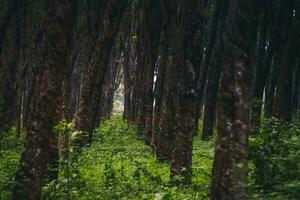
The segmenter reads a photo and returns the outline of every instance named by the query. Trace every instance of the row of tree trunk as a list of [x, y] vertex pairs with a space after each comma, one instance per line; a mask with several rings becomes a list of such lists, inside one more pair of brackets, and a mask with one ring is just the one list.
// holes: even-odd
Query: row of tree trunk
[[[28, 0], [0, 0], [1, 5], [0, 28], [0, 129], [2, 135], [13, 126], [17, 127], [17, 138], [23, 125], [26, 129], [26, 140], [14, 186], [13, 199], [40, 199], [43, 180], [57, 178], [57, 170], [46, 171], [48, 167], [57, 169], [59, 157], [58, 136], [53, 129], [63, 118], [68, 122], [75, 121], [75, 128], [81, 133], [74, 143], [78, 150], [92, 142], [93, 132], [102, 119], [109, 117], [112, 112], [114, 94], [122, 79], [124, 87], [124, 119], [137, 125], [139, 135], [154, 149], [159, 160], [170, 163], [170, 169], [172, 177], [179, 175], [185, 177], [178, 183], [187, 185], [191, 182], [193, 139], [199, 133], [198, 126], [199, 118], [203, 119], [202, 140], [212, 139], [215, 125], [217, 130], [211, 194], [213, 199], [246, 199], [245, 183], [247, 175], [248, 147], [248, 137], [250, 133], [258, 134], [262, 116], [278, 118], [286, 122], [299, 118], [300, 108], [300, 65], [299, 61], [300, 5], [298, 1], [292, 0], [288, 3], [283, 0], [268, 0], [264, 1], [242, 0], [231, 1], [227, 0], [109, 0], [105, 1], [87, 0], [46, 0], [39, 2]], [[66, 136], [61, 135], [64, 145], [68, 142]]]
[[[202, 140], [209, 140], [213, 135], [213, 129], [216, 124], [218, 134], [216, 141], [215, 156], [213, 172], [212, 199], [246, 199], [245, 184], [247, 173], [248, 151], [248, 138], [250, 133], [258, 133], [262, 116], [275, 117], [285, 122], [289, 122], [299, 117], [299, 69], [298, 50], [299, 44], [296, 36], [299, 32], [299, 5], [298, 1], [292, 1], [288, 4], [281, 0], [260, 2], [243, 0], [239, 1], [176, 1], [143, 1], [133, 9], [133, 14], [140, 16], [140, 20], [136, 23], [132, 22], [128, 42], [137, 34], [137, 41], [132, 45], [127, 46], [127, 52], [131, 52], [134, 57], [124, 69], [125, 97], [124, 118], [129, 121], [138, 125], [140, 134], [144, 137], [145, 143], [154, 148], [158, 159], [164, 161], [170, 162], [172, 175], [181, 175], [185, 177], [183, 184], [190, 184], [192, 172], [192, 152], [193, 136], [198, 133], [198, 119], [203, 116]], [[152, 23], [156, 23], [156, 31], [160, 31], [160, 36], [156, 33], [143, 33], [152, 27]], [[156, 12], [155, 17], [147, 15], [151, 9]], [[154, 53], [145, 54], [151, 48]], [[147, 63], [152, 60], [151, 68]], [[156, 55], [155, 59], [150, 55]]]

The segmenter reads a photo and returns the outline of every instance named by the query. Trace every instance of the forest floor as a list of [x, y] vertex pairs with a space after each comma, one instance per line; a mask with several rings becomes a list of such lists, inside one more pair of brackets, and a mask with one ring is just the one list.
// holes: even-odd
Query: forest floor
[[[214, 141], [206, 142], [202, 141], [198, 135], [194, 139], [193, 162], [193, 173], [192, 184], [188, 187], [176, 187], [171, 184], [168, 164], [157, 161], [153, 150], [146, 145], [136, 132], [136, 128], [123, 121], [121, 115], [116, 115], [107, 120], [102, 123], [100, 128], [95, 131], [93, 141], [91, 145], [83, 149], [79, 156], [75, 156], [71, 147], [70, 160], [66, 163], [61, 162], [58, 180], [53, 181], [43, 187], [43, 199], [49, 199], [58, 200], [62, 199], [81, 200], [117, 200], [121, 199], [136, 200], [148, 199], [161, 200], [177, 200], [209, 199], [209, 195], [214, 149]], [[23, 139], [16, 140], [13, 132], [1, 139], [0, 180], [0, 200], [10, 199], [10, 195], [13, 184], [14, 178], [21, 152]], [[261, 198], [256, 194], [251, 194], [251, 199], [269, 199], [267, 198]], [[272, 200], [279, 199], [287, 199], [276, 194], [276, 198], [271, 195]], [[74, 139], [76, 132], [70, 131], [70, 140]]]
[[[213, 142], [203, 142], [196, 136], [195, 141], [193, 155], [193, 184], [189, 187], [173, 187], [169, 180], [170, 173], [168, 164], [157, 161], [154, 153], [152, 149], [148, 147], [136, 133], [136, 128], [123, 121], [121, 116], [117, 115], [102, 123], [101, 127], [95, 131], [93, 142], [90, 146], [83, 149], [78, 159], [70, 159], [69, 167], [64, 166], [60, 169], [59, 180], [54, 181], [44, 187], [43, 192], [44, 199], [87, 199], [100, 200], [127, 199], [131, 200], [152, 199], [176, 199], [180, 200], [187, 199], [208, 199], [211, 179], [211, 173], [213, 154]], [[4, 159], [0, 159], [0, 200], [9, 199], [14, 177], [20, 155], [22, 139], [18, 142], [14, 137], [14, 134], [8, 134], [12, 136], [7, 138], [5, 144], [1, 149], [1, 153]]]

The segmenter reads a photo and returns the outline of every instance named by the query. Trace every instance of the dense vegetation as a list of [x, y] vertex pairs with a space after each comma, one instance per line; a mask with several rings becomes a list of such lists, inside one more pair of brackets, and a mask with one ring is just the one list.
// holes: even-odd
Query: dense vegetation
[[58, 199], [200, 199], [223, 200], [269, 199], [299, 199], [300, 193], [300, 39], [300, 0], [92, 0], [0, 0], [0, 190], [2, 199], [23, 200]]
[[[153, 150], [143, 142], [141, 136], [137, 135], [136, 128], [122, 120], [121, 116], [117, 115], [103, 122], [100, 128], [95, 131], [93, 143], [83, 149], [79, 156], [75, 158], [73, 150], [70, 151], [70, 161], [66, 164], [62, 159], [58, 179], [51, 182], [43, 187], [43, 199], [97, 199], [101, 200], [122, 199], [162, 199], [166, 200], [177, 199], [209, 199], [211, 174], [214, 151], [214, 140], [207, 142], [202, 141], [198, 135], [194, 140], [193, 161], [193, 173], [192, 184], [188, 187], [173, 186], [171, 178], [168, 164], [157, 161]], [[298, 161], [300, 157], [300, 128], [299, 124], [292, 124], [288, 127], [277, 121], [265, 121], [262, 126], [260, 137], [251, 138], [251, 146], [250, 175], [248, 183], [249, 190], [248, 195], [249, 199], [274, 199], [278, 200], [297, 199], [300, 191], [300, 165]], [[23, 139], [16, 140], [13, 132], [1, 139], [1, 153], [2, 157], [0, 165], [0, 199], [9, 199], [14, 181], [14, 177], [20, 156]], [[69, 124], [68, 132], [71, 145], [76, 135], [73, 125]], [[57, 127], [57, 131], [62, 131], [65, 121]], [[203, 123], [199, 123], [200, 129]]]

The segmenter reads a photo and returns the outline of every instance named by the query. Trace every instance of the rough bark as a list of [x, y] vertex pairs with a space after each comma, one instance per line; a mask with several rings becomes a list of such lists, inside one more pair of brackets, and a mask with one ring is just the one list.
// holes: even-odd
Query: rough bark
[[119, 37], [115, 42], [114, 47], [111, 52], [109, 64], [107, 73], [106, 73], [104, 85], [102, 89], [100, 105], [100, 108], [97, 119], [95, 125], [96, 127], [98, 123], [104, 119], [109, 118], [113, 110], [113, 102], [115, 91], [117, 90], [119, 81], [117, 81], [121, 79], [121, 68], [120, 64], [121, 52], [122, 47], [121, 46], [121, 41]]
[[2, 21], [1, 20], [0, 27], [0, 31], [1, 29], [0, 36], [0, 56], [2, 53], [4, 44], [5, 36], [7, 32], [7, 31], [10, 21], [14, 14], [16, 10], [15, 8], [16, 8], [19, 1], [17, 0], [12, 0], [14, 1], [9, 1], [7, 9]]
[[151, 140], [151, 146], [156, 149], [157, 154], [161, 154], [162, 155], [158, 157], [164, 157], [163, 155], [164, 151], [162, 151], [164, 146], [164, 141], [168, 138], [164, 138], [165, 134], [160, 134], [159, 125], [161, 117], [163, 95], [164, 97], [163, 91], [165, 82], [166, 70], [167, 55], [168, 51], [166, 33], [164, 27], [162, 30], [160, 42], [160, 50], [157, 68], [156, 72], [157, 76], [155, 84], [154, 94], [155, 102], [153, 118], [153, 132]]
[[[99, 20], [99, 24], [95, 25], [100, 27], [95, 42], [94, 40], [95, 45], [89, 62], [84, 68], [81, 84], [79, 108], [76, 114], [75, 126], [77, 130], [83, 131], [82, 137], [78, 138], [76, 142], [77, 145], [82, 146], [91, 142], [92, 138], [92, 133], [95, 128], [95, 122], [97, 118], [97, 114], [100, 104], [100, 99], [109, 57], [113, 42], [118, 30], [119, 25], [124, 12], [127, 5], [127, 0], [122, 1], [116, 0], [109, 0], [111, 1], [100, 2], [100, 9], [104, 12]], [[89, 44], [93, 46], [93, 42]], [[91, 49], [91, 46], [87, 47]]]
[[143, 133], [145, 137], [145, 143], [149, 145], [151, 144], [153, 119], [153, 103], [154, 99], [153, 95], [154, 73], [156, 61], [157, 53], [158, 52], [161, 22], [160, 13], [160, 2], [157, 0], [143, 0], [142, 3], [143, 10], [142, 11], [142, 19], [143, 19], [141, 27], [142, 31], [140, 35], [141, 39], [141, 51], [143, 51], [143, 57], [141, 60], [141, 65], [143, 65], [144, 71], [143, 75], [144, 79], [141, 83], [143, 90], [141, 90], [141, 110], [139, 122], [139, 128]]
[[[161, 158], [160, 153], [163, 153], [163, 159], [169, 159], [171, 162], [171, 176], [181, 175], [185, 178], [179, 183], [185, 184], [189, 184], [191, 180], [192, 170], [192, 149], [195, 114], [195, 110], [193, 106], [196, 102], [196, 71], [198, 61], [195, 52], [193, 49], [200, 46], [198, 39], [200, 19], [198, 12], [202, 15], [203, 5], [203, 1], [196, 1], [188, 2], [181, 0], [175, 1], [162, 1], [163, 13], [163, 22], [166, 27], [168, 50], [165, 81], [163, 93], [163, 99], [159, 134], [163, 134], [169, 140], [163, 141], [156, 140], [159, 143], [164, 142], [164, 145], [158, 144], [158, 158]], [[164, 147], [161, 150], [159, 147]]]
[[132, 92], [132, 84], [133, 74], [134, 68], [133, 70], [134, 65], [131, 65], [132, 56], [134, 49], [134, 47], [132, 39], [132, 28], [130, 25], [130, 31], [127, 31], [127, 33], [129, 34], [125, 35], [125, 48], [123, 51], [123, 58], [124, 78], [124, 109], [123, 118], [128, 121], [130, 121], [130, 114], [132, 99], [131, 100]]
[[278, 56], [274, 54], [274, 59], [273, 57], [272, 62], [270, 72], [268, 78], [266, 87], [265, 91], [264, 110], [266, 118], [271, 118], [273, 113], [274, 97], [276, 87], [278, 68]]
[[[136, 45], [135, 50], [136, 48], [136, 56], [134, 61], [136, 66], [135, 68], [134, 81], [133, 85], [131, 111], [130, 113], [131, 117], [131, 121], [135, 123], [135, 124], [139, 124], [139, 130], [140, 128], [141, 129], [143, 121], [142, 120], [140, 124], [138, 119], [141, 119], [140, 110], [141, 112], [141, 100], [142, 92], [140, 91], [144, 91], [144, 84], [142, 84], [143, 79], [144, 65], [142, 65], [143, 56], [142, 45], [142, 41], [139, 37], [141, 32], [141, 20], [140, 20], [138, 21], [137, 22], [137, 29], [135, 37], [137, 37]], [[137, 11], [141, 10], [141, 2], [137, 2]], [[140, 18], [141, 13], [139, 11], [136, 15], [136, 17]], [[140, 129], [139, 131], [141, 134]]]
[[48, 25], [45, 28], [45, 35], [43, 41], [44, 50], [43, 51], [43, 64], [37, 79], [37, 87], [35, 91], [36, 100], [32, 111], [26, 125], [27, 133], [26, 137], [25, 148], [21, 156], [20, 165], [15, 178], [15, 183], [13, 191], [13, 199], [41, 199], [41, 189], [43, 177], [50, 157], [48, 156], [50, 141], [54, 136], [52, 133], [54, 124], [55, 125], [59, 117], [57, 111], [59, 104], [59, 97], [61, 96], [62, 92], [61, 88], [64, 76], [68, 68], [68, 48], [69, 50], [68, 38], [71, 25], [70, 25], [72, 2], [71, 0], [44, 0], [45, 19]]
[[292, 103], [293, 112], [293, 116], [295, 119], [299, 119], [300, 115], [300, 68], [299, 61], [298, 61], [297, 65], [294, 71], [293, 86], [293, 96], [292, 100], [293, 104]]
[[[18, 103], [18, 82], [17, 78], [18, 76], [20, 55], [22, 46], [22, 34], [21, 30], [22, 18], [23, 1], [13, 1], [9, 3], [7, 12], [1, 25], [0, 23], [1, 28], [0, 39], [0, 79], [1, 77], [0, 86], [0, 108], [1, 112], [0, 117], [0, 130], [5, 131], [5, 132], [17, 123]], [[15, 21], [14, 26], [14, 30], [7, 39], [10, 41], [2, 56], [2, 52], [6, 30], [12, 17], [14, 17]]]
[[[216, 1], [216, 5], [214, 11], [212, 19], [212, 21], [210, 24], [208, 19], [206, 19], [202, 26], [204, 26], [205, 27], [203, 31], [205, 36], [202, 42], [204, 46], [201, 46], [201, 52], [199, 52], [200, 57], [201, 67], [199, 71], [197, 71], [197, 80], [198, 78], [197, 87], [197, 102], [195, 108], [197, 111], [195, 115], [195, 135], [199, 134], [198, 133], [198, 122], [202, 115], [204, 101], [203, 100], [205, 95], [205, 91], [211, 59], [212, 59], [212, 55], [214, 47], [216, 41], [218, 24], [220, 19], [218, 15], [220, 14], [221, 5], [221, 1]], [[213, 3], [213, 1], [207, 1], [205, 4], [206, 13], [210, 9]]]
[[224, 42], [223, 63], [222, 68], [223, 72], [221, 81], [220, 92], [218, 103], [217, 124], [218, 135], [216, 141], [212, 183], [211, 190], [211, 199], [219, 200], [226, 199], [235, 199], [237, 200], [246, 199], [246, 182], [247, 172], [248, 150], [249, 117], [251, 77], [251, 71], [250, 60], [252, 51], [253, 37], [252, 31], [254, 18], [253, 14], [254, 10], [254, 1], [250, 0], [240, 0], [238, 1], [228, 1], [228, 7], [226, 23], [226, 28], [224, 34]]
[[208, 140], [212, 137], [213, 133], [213, 129], [215, 120], [216, 105], [217, 101], [217, 96], [219, 89], [219, 83], [221, 71], [221, 66], [222, 62], [221, 59], [223, 48], [223, 32], [225, 24], [226, 6], [224, 6], [224, 1], [218, 1], [218, 12], [215, 17], [219, 18], [218, 23], [218, 28], [214, 31], [217, 31], [216, 36], [216, 41], [214, 47], [213, 53], [208, 74], [206, 90], [206, 95], [204, 111], [202, 138], [204, 140]]
[[252, 90], [252, 101], [250, 117], [251, 123], [251, 128], [253, 132], [257, 132], [257, 128], [259, 128], [260, 124], [261, 114], [263, 102], [263, 98], [264, 90], [266, 83], [270, 65], [264, 65], [264, 61], [266, 57], [267, 36], [269, 23], [268, 12], [269, 7], [268, 2], [264, 2], [263, 6], [263, 10], [261, 11], [260, 20], [259, 32], [257, 46], [257, 51], [254, 76]]
[[[279, 58], [278, 67], [278, 79], [276, 89], [274, 104], [274, 116], [279, 119], [286, 122], [290, 122], [292, 118], [292, 103], [293, 71], [298, 54], [298, 48], [300, 44], [300, 41], [298, 37], [300, 33], [299, 25], [300, 21], [299, 8], [295, 8], [293, 2], [287, 5], [283, 0], [280, 5], [282, 9], [282, 14], [281, 18], [283, 23], [285, 23], [281, 29], [281, 40], [279, 40], [280, 44], [280, 49], [278, 53]], [[294, 15], [294, 9], [296, 14]]]
[[127, 47], [126, 54], [123, 56], [127, 55], [126, 61], [124, 65], [124, 86], [125, 98], [124, 113], [124, 117], [127, 116], [127, 120], [131, 122], [134, 122], [136, 117], [135, 109], [136, 105], [137, 88], [135, 87], [137, 83], [137, 78], [138, 70], [141, 68], [138, 68], [137, 63], [137, 57], [138, 53], [137, 46], [138, 41], [137, 34], [139, 25], [138, 16], [139, 5], [133, 1], [132, 5], [131, 14], [131, 23], [130, 32], [128, 36], [127, 42]]

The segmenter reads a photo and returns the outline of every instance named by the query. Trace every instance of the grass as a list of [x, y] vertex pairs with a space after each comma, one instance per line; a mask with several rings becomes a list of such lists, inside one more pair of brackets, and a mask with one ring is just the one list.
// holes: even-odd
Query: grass
[[[59, 178], [43, 187], [43, 199], [48, 200], [58, 200], [62, 199], [81, 200], [148, 200], [189, 200], [198, 199], [203, 200], [210, 199], [210, 192], [211, 177], [214, 149], [214, 140], [207, 142], [202, 141], [199, 136], [194, 137], [193, 164], [193, 171], [192, 184], [188, 187], [174, 187], [170, 182], [169, 175], [170, 177], [169, 165], [156, 160], [155, 154], [152, 149], [145, 145], [143, 141], [137, 136], [135, 127], [122, 120], [121, 116], [116, 115], [102, 123], [99, 129], [95, 130], [93, 142], [90, 146], [83, 148], [79, 155], [75, 155], [71, 147], [69, 162], [66, 163], [62, 161], [59, 171]], [[283, 155], [291, 155], [288, 161], [299, 167], [299, 153], [297, 144], [287, 137], [283, 140], [289, 143], [286, 145], [280, 140], [276, 143], [273, 135], [267, 136], [276, 130], [286, 135], [284, 130], [289, 131], [285, 129], [271, 126], [267, 124], [262, 127], [261, 135], [258, 137], [251, 137], [250, 143], [251, 151], [259, 153], [252, 157], [249, 163], [248, 196], [249, 199], [274, 200], [296, 199], [299, 186], [299, 181], [289, 182], [290, 179], [286, 180], [284, 176], [277, 174], [281, 181], [276, 183], [281, 187], [277, 190], [273, 189], [269, 191], [264, 190], [262, 186], [257, 183], [256, 177], [260, 171], [254, 163], [261, 163], [266, 162], [269, 157], [265, 155], [266, 151], [261, 152], [261, 147], [267, 148], [276, 147], [277, 153], [273, 160], [281, 159], [280, 155], [281, 149], [285, 150]], [[15, 132], [13, 129], [11, 133], [3, 134], [0, 140], [0, 200], [5, 200], [10, 199], [15, 174], [20, 157], [24, 135], [24, 131], [20, 140], [15, 139]], [[69, 125], [70, 140], [74, 139], [75, 135], [71, 125]], [[295, 131], [300, 133], [299, 126], [295, 126]], [[202, 131], [202, 124], [199, 122], [199, 130]], [[281, 164], [286, 162], [279, 161]], [[297, 170], [294, 174], [298, 174]]]
[[[0, 133], [1, 134], [0, 143], [0, 199], [3, 200], [10, 199], [10, 196], [14, 181], [14, 176], [16, 172], [20, 158], [21, 153], [22, 149], [22, 146], [24, 139], [23, 137], [18, 140], [16, 138], [15, 129], [13, 129], [8, 133]], [[24, 133], [21, 135], [24, 136]]]
[[[72, 199], [97, 199], [101, 200], [122, 199], [138, 200], [143, 199], [176, 199], [180, 200], [187, 199], [209, 199], [209, 193], [213, 152], [213, 143], [203, 143], [199, 138], [195, 138], [195, 145], [193, 165], [193, 169], [194, 175], [191, 187], [181, 188], [172, 186], [169, 181], [169, 168], [168, 164], [159, 162], [156, 160], [154, 152], [139, 139], [136, 134], [135, 128], [123, 121], [120, 116], [114, 116], [112, 119], [105, 121], [95, 133], [94, 137], [94, 141], [92, 145], [83, 149], [78, 161], [77, 174], [73, 181], [71, 192]], [[56, 198], [63, 198], [64, 195], [57, 195], [62, 193], [56, 192]]]

